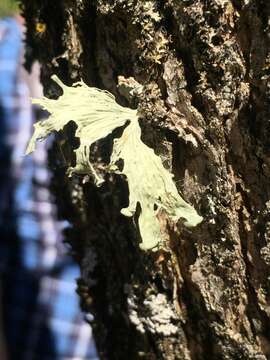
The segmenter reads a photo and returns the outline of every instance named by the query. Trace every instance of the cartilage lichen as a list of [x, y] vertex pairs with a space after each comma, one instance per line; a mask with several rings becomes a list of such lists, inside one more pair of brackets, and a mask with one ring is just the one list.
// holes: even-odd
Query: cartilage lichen
[[[117, 104], [113, 95], [105, 91], [89, 87], [82, 81], [75, 84], [71, 87], [65, 86], [54, 74], [53, 79], [63, 88], [63, 95], [56, 100], [44, 98], [32, 100], [33, 102], [40, 105], [51, 114], [47, 120], [36, 123], [34, 132], [27, 149], [27, 153], [33, 152], [36, 141], [44, 139], [54, 131], [60, 131], [72, 119], [77, 125], [75, 136], [81, 141], [79, 147], [75, 150], [76, 156], [76, 165], [68, 170], [69, 174], [76, 173], [91, 173], [94, 177], [97, 185], [101, 184], [104, 180], [97, 175], [93, 165], [90, 161], [90, 146], [95, 142], [109, 135], [114, 129], [126, 125], [121, 137], [115, 140], [108, 170], [116, 173], [125, 175], [129, 188], [129, 206], [120, 211], [124, 216], [134, 216], [138, 202], [141, 208], [138, 222], [142, 241], [141, 248], [146, 250], [155, 248], [162, 240], [159, 222], [157, 215], [162, 208], [173, 221], [183, 218], [187, 226], [196, 226], [202, 220], [193, 207], [188, 204], [181, 198], [173, 181], [173, 175], [163, 167], [161, 159], [156, 155], [153, 150], [143, 143], [141, 139], [141, 131], [136, 110], [124, 107]], [[121, 159], [123, 163], [123, 170], [119, 169], [117, 165]]]

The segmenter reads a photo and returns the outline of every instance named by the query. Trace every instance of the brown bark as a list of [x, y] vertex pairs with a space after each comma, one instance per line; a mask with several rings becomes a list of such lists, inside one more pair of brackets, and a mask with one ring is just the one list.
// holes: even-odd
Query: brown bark
[[[140, 241], [135, 222], [120, 215], [120, 210], [127, 202], [128, 190], [124, 178], [108, 176], [105, 185], [99, 188], [78, 178], [68, 179], [64, 174], [66, 162], [72, 161], [67, 139], [73, 130], [69, 128], [61, 138], [61, 153], [56, 146], [52, 157], [56, 167], [55, 187], [61, 189], [59, 198], [62, 214], [74, 224], [74, 229], [67, 234], [82, 270], [78, 288], [84, 310], [93, 312], [95, 316], [93, 327], [101, 359], [193, 359], [270, 359], [270, 207], [269, 108], [270, 30], [269, 25], [270, 3], [262, 0], [65, 0], [36, 0], [35, 2], [24, 0], [24, 11], [28, 26], [29, 58], [38, 58], [42, 65], [42, 75], [47, 96], [57, 96], [58, 90], [49, 78], [54, 73], [69, 84], [82, 77], [89, 85], [110, 90], [121, 104], [139, 108], [144, 141], [162, 157], [165, 166], [173, 172], [179, 191], [187, 201], [193, 205], [204, 218], [203, 223], [195, 229], [187, 230], [179, 223], [175, 226], [162, 218], [161, 223], [167, 234], [166, 243], [159, 252], [142, 252], [137, 245]], [[112, 136], [96, 145], [96, 152], [105, 163], [108, 159], [112, 140]], [[134, 79], [144, 87], [141, 94], [127, 96], [127, 91]], [[45, 23], [45, 31], [38, 31], [37, 23]]]

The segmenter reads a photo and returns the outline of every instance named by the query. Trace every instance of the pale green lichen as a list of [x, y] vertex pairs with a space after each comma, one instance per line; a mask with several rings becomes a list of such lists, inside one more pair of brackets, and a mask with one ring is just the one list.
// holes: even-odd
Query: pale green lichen
[[[36, 141], [44, 139], [54, 131], [60, 131], [72, 119], [77, 125], [75, 136], [79, 138], [80, 144], [76, 151], [76, 167], [69, 169], [69, 173], [90, 173], [95, 177], [97, 186], [104, 181], [96, 173], [93, 166], [90, 162], [90, 146], [98, 140], [104, 138], [118, 127], [123, 126], [129, 121], [120, 138], [115, 140], [110, 164], [108, 170], [126, 175], [129, 188], [129, 206], [121, 210], [122, 214], [126, 216], [133, 216], [139, 202], [141, 209], [138, 221], [142, 241], [141, 248], [146, 250], [155, 248], [162, 241], [159, 221], [157, 215], [160, 209], [164, 210], [173, 221], [183, 218], [187, 226], [196, 226], [202, 219], [193, 208], [182, 199], [177, 190], [170, 173], [163, 167], [161, 159], [155, 155], [154, 151], [143, 143], [141, 139], [141, 131], [138, 120], [137, 111], [123, 107], [117, 104], [113, 95], [105, 91], [89, 87], [81, 81], [69, 87], [64, 84], [54, 75], [53, 79], [63, 88], [63, 95], [56, 100], [44, 98], [32, 101], [40, 105], [52, 115], [46, 120], [35, 124], [35, 130], [26, 152], [31, 153], [35, 148]], [[121, 172], [117, 166], [119, 159], [123, 160], [123, 168]]]
[[54, 131], [61, 131], [70, 120], [74, 120], [77, 126], [75, 135], [80, 139], [80, 144], [79, 148], [75, 150], [76, 156], [76, 166], [69, 169], [69, 173], [89, 173], [89, 171], [93, 174], [98, 185], [102, 183], [102, 179], [98, 176], [89, 160], [90, 152], [90, 146], [96, 141], [105, 137], [109, 134], [116, 128], [122, 126], [129, 120], [137, 118], [136, 110], [125, 108], [117, 104], [113, 95], [108, 92], [89, 87], [82, 81], [75, 84], [71, 87], [64, 85], [54, 74], [52, 78], [63, 90], [64, 94], [56, 100], [48, 99], [44, 97], [41, 99], [34, 99], [32, 103], [38, 104], [43, 108], [47, 110], [51, 115], [46, 121], [38, 122], [34, 125], [35, 130], [27, 149], [27, 153], [32, 152], [35, 148], [36, 141], [44, 139]]
[[121, 211], [125, 216], [131, 216], [135, 213], [138, 201], [141, 207], [141, 213], [138, 221], [143, 242], [142, 247], [149, 248], [153, 248], [161, 241], [160, 226], [156, 215], [160, 209], [164, 209], [171, 219], [176, 221], [180, 218], [186, 219], [186, 224], [190, 226], [195, 226], [201, 221], [201, 217], [196, 213], [194, 209], [181, 198], [172, 179], [173, 175], [168, 172], [164, 167], [160, 158], [156, 156], [153, 150], [144, 144], [141, 140], [141, 131], [138, 120], [131, 122], [124, 131], [122, 137], [114, 141], [113, 154], [112, 152], [111, 161], [114, 165], [120, 159], [124, 159], [124, 164], [122, 172], [127, 178], [129, 189], [129, 206]]

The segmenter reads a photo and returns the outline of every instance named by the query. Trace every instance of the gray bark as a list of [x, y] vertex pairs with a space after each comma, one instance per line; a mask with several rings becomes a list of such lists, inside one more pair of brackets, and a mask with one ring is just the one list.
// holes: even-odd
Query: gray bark
[[[140, 239], [135, 222], [120, 215], [120, 209], [127, 203], [128, 189], [124, 178], [109, 176], [101, 189], [76, 177], [69, 179], [65, 174], [66, 165], [73, 161], [71, 154], [73, 128], [69, 125], [51, 154], [55, 172], [55, 186], [62, 215], [74, 223], [74, 230], [66, 234], [82, 269], [78, 287], [83, 309], [95, 315], [93, 327], [101, 359], [183, 359], [188, 360], [217, 359], [270, 359], [270, 184], [269, 132], [270, 104], [269, 98], [270, 70], [270, 3], [262, 0], [90, 0], [39, 0], [33, 1], [22, 0], [28, 27], [27, 40], [31, 47], [29, 58], [38, 58], [42, 65], [42, 78], [47, 96], [57, 96], [59, 91], [49, 78], [55, 72], [67, 85], [83, 77], [88, 85], [110, 90], [121, 104], [139, 108], [144, 141], [162, 157], [165, 166], [173, 172], [180, 193], [205, 219], [196, 229], [187, 229], [179, 222], [176, 226], [164, 218], [161, 222], [167, 233], [166, 245], [158, 252], [142, 252], [138, 246]], [[114, 135], [96, 145], [94, 153], [107, 163]], [[126, 92], [135, 80], [143, 86], [142, 93], [129, 97]], [[47, 29], [40, 31], [38, 23], [45, 24]]]

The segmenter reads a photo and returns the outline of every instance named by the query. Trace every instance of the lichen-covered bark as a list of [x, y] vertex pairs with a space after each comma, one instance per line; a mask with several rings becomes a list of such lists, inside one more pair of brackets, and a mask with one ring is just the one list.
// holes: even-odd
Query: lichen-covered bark
[[[58, 191], [61, 211], [74, 225], [67, 235], [83, 272], [78, 287], [83, 309], [95, 313], [93, 327], [101, 359], [164, 359], [169, 360], [234, 359], [270, 359], [270, 160], [269, 156], [270, 80], [270, 3], [260, 0], [60, 0], [56, 1], [42, 0], [31, 1], [23, 0], [28, 27], [27, 39], [31, 46], [28, 59], [37, 57], [42, 65], [42, 76], [47, 96], [56, 96], [59, 91], [49, 78], [54, 72], [68, 85], [82, 77], [90, 86], [97, 86], [113, 92], [121, 104], [139, 108], [144, 139], [162, 158], [165, 166], [173, 172], [178, 187], [184, 198], [195, 207], [204, 218], [204, 222], [194, 230], [188, 230], [179, 223], [175, 226], [161, 216], [160, 221], [165, 234], [163, 247], [158, 252], [141, 252], [138, 245], [140, 240], [135, 221], [120, 216], [120, 209], [127, 204], [128, 188], [123, 178], [108, 176], [105, 184], [100, 189], [78, 177], [68, 179], [64, 172], [67, 164], [73, 161], [70, 150], [71, 146], [76, 147], [76, 141], [71, 142], [72, 125], [63, 133], [52, 154], [55, 171], [55, 187]], [[93, 153], [97, 164], [107, 163], [114, 135], [96, 145]], [[46, 28], [44, 32], [37, 31], [37, 23], [44, 23]], [[141, 91], [131, 91], [138, 83], [142, 85]]]

